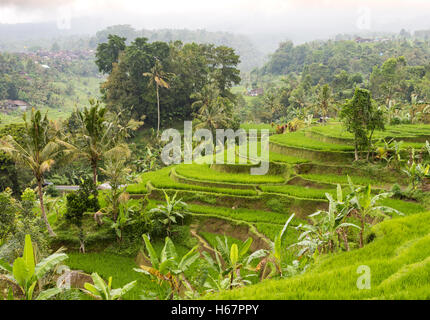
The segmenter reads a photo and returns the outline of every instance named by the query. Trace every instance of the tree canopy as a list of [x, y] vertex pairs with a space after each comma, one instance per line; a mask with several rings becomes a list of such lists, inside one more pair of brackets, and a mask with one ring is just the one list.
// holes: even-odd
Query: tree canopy
[[227, 47], [193, 43], [185, 44], [179, 41], [169, 43], [163, 42], [150, 42], [145, 38], [137, 38], [120, 53], [113, 62], [112, 55], [104, 53], [113, 51], [118, 47], [111, 36], [108, 43], [100, 44], [96, 53], [98, 67], [102, 70], [109, 71], [108, 65], [113, 65], [106, 82], [102, 84], [102, 90], [104, 102], [109, 110], [123, 111], [127, 109], [136, 120], [145, 114], [147, 124], [156, 125], [158, 117], [157, 106], [157, 92], [149, 84], [152, 78], [146, 76], [154, 67], [157, 60], [163, 67], [163, 73], [173, 75], [169, 79], [169, 89], [160, 85], [159, 92], [159, 101], [162, 109], [161, 116], [161, 123], [172, 123], [173, 121], [190, 120], [192, 112], [193, 95], [201, 91], [206, 84], [214, 83], [223, 97], [233, 101], [235, 97], [230, 90], [232, 86], [240, 82], [240, 73], [237, 66], [240, 61], [238, 56], [233, 49]]

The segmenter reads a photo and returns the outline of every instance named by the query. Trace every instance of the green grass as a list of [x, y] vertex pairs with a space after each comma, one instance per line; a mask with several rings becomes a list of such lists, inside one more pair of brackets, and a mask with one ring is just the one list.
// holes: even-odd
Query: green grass
[[[376, 240], [368, 244], [362, 249], [336, 254], [321, 256], [312, 268], [304, 274], [283, 280], [268, 280], [255, 285], [236, 290], [222, 292], [207, 297], [217, 299], [356, 299], [430, 299], [430, 286], [428, 282], [430, 275], [430, 213], [423, 213], [403, 218], [386, 221], [375, 226], [373, 230], [376, 235]], [[371, 274], [371, 290], [359, 290], [356, 285], [358, 277], [357, 268], [363, 265], [369, 266]]]
[[178, 190], [193, 191], [225, 194], [241, 196], [256, 196], [257, 194], [256, 190], [240, 189], [218, 188], [201, 186], [182, 183], [178, 183], [172, 180], [169, 175], [170, 171], [173, 167], [167, 167], [160, 170], [154, 172], [150, 172], [142, 174], [140, 183], [135, 185], [131, 185], [127, 187], [127, 191], [131, 194], [144, 194], [148, 192], [146, 185], [149, 181], [155, 188], [160, 189]]
[[237, 244], [239, 248], [244, 243], [240, 240], [227, 235], [223, 235], [208, 232], [200, 231], [199, 230], [199, 235], [203, 237], [208, 243], [212, 248], [213, 248], [217, 247], [218, 243], [216, 239], [216, 236], [220, 238], [223, 243], [224, 241], [224, 236], [227, 238], [227, 242], [229, 246], [229, 247], [233, 244]]
[[[101, 79], [93, 77], [73, 77], [65, 76], [61, 79], [52, 83], [56, 88], [65, 89], [68, 83], [72, 84], [74, 88], [74, 94], [70, 96], [62, 95], [61, 98], [64, 99], [64, 104], [61, 108], [57, 109], [40, 106], [33, 106], [40, 110], [43, 114], [47, 112], [50, 120], [64, 120], [69, 117], [75, 106], [82, 107], [88, 105], [88, 99], [91, 97], [97, 97], [99, 94], [99, 88]], [[18, 111], [14, 111], [12, 114], [6, 114], [0, 113], [0, 126], [15, 123], [22, 123], [23, 121], [22, 112]]]
[[[403, 145], [402, 143], [401, 148], [402, 150], [407, 149], [411, 149], [413, 148], [417, 150], [422, 149], [425, 145], [425, 143], [415, 142], [403, 142]], [[429, 139], [430, 141], [430, 136]], [[381, 145], [383, 145], [382, 143]]]
[[240, 128], [245, 130], [248, 131], [251, 129], [255, 129], [259, 131], [257, 132], [260, 133], [260, 130], [269, 130], [270, 133], [275, 133], [276, 131], [276, 126], [273, 127], [269, 124], [260, 124], [248, 123], [244, 123], [240, 125]]
[[[189, 208], [191, 212], [202, 214], [206, 214], [220, 218], [234, 219], [234, 220], [246, 222], [256, 227], [257, 231], [273, 241], [288, 219], [290, 215], [272, 212], [255, 210], [241, 209], [231, 209], [219, 207], [213, 207], [197, 205], [190, 205]], [[297, 242], [298, 231], [290, 227], [286, 234], [287, 243], [290, 244]], [[296, 217], [290, 224], [290, 226], [296, 226], [305, 221]], [[211, 244], [213, 241], [205, 237], [204, 238]], [[212, 236], [214, 241], [215, 236]]]
[[[310, 162], [310, 160], [297, 157], [283, 154], [280, 154], [275, 152], [269, 151], [269, 161], [272, 162], [278, 162], [290, 164], [295, 164], [306, 163]], [[261, 142], [255, 142], [253, 143], [258, 145], [256, 146], [257, 150], [258, 156], [261, 157]], [[252, 143], [249, 143], [248, 148], [248, 155], [245, 155], [239, 152], [239, 149], [238, 152], [242, 157], [243, 157], [247, 158], [249, 154], [249, 147]], [[251, 160], [250, 158], [250, 162], [256, 162]]]
[[111, 275], [113, 279], [112, 287], [115, 288], [121, 287], [130, 282], [136, 280], [138, 280], [137, 286], [124, 297], [126, 299], [138, 299], [144, 289], [149, 289], [153, 287], [153, 283], [142, 277], [132, 269], [138, 267], [132, 257], [121, 256], [114, 254], [100, 252], [102, 253], [88, 253], [84, 254], [76, 253], [67, 253], [69, 257], [65, 262], [71, 269], [77, 270], [81, 270], [89, 274], [96, 272], [106, 281]]
[[270, 152], [269, 155], [269, 160], [273, 162], [278, 162], [292, 164], [297, 164], [306, 163], [310, 162], [310, 160], [286, 155], [273, 152]]
[[224, 207], [210, 206], [206, 206], [193, 204], [189, 204], [189, 211], [195, 213], [206, 214], [215, 216], [222, 217], [253, 223], [263, 222], [266, 223], [283, 225], [288, 219], [289, 215], [285, 214], [267, 211], [244, 209], [240, 208], [234, 209]]
[[[135, 258], [106, 252], [98, 252], [82, 254], [74, 252], [68, 253], [69, 258], [65, 262], [72, 270], [80, 270], [89, 274], [96, 272], [106, 281], [112, 275], [112, 284], [113, 288], [121, 287], [130, 282], [137, 280], [137, 285], [128, 293], [124, 297], [125, 300], [139, 300], [144, 291], [156, 291], [157, 285], [150, 277], [134, 271], [133, 269], [138, 267], [135, 261]], [[180, 258], [191, 249], [181, 244], [175, 243], [176, 250]], [[158, 240], [151, 243], [159, 255], [164, 245], [164, 241]], [[192, 275], [198, 266], [195, 263], [186, 273], [187, 276]]]
[[284, 194], [300, 198], [319, 199], [326, 199], [325, 193], [328, 193], [334, 195], [337, 191], [334, 189], [317, 189], [300, 186], [293, 185], [271, 186], [267, 186], [263, 185], [259, 187], [263, 192], [274, 193]]
[[[348, 176], [344, 175], [326, 174], [302, 174], [301, 177], [310, 180], [324, 183], [337, 184], [348, 184]], [[362, 176], [350, 176], [353, 183], [357, 185], [361, 185], [366, 186], [364, 185], [379, 186], [387, 184], [382, 181], [382, 185], [380, 180], [372, 179], [368, 177]]]
[[[387, 137], [410, 137], [423, 136], [428, 135], [430, 140], [430, 125], [424, 124], [402, 124], [404, 125], [386, 126], [386, 131], [376, 131], [374, 134], [374, 139], [381, 139]], [[353, 135], [345, 130], [339, 123], [338, 125], [315, 126], [309, 129], [313, 132], [318, 133], [325, 136], [346, 139], [353, 139]]]
[[209, 165], [184, 164], [176, 167], [175, 169], [178, 174], [187, 178], [202, 180], [219, 182], [236, 183], [243, 184], [278, 183], [282, 183], [286, 180], [281, 176], [261, 175], [253, 175], [242, 173], [231, 173], [219, 172], [211, 169]]
[[[272, 241], [274, 241], [277, 236], [278, 236], [280, 231], [283, 229], [283, 225], [278, 225], [266, 223], [255, 223], [255, 226], [259, 232], [263, 234]], [[284, 236], [285, 236], [284, 245], [289, 245], [297, 242], [298, 237], [299, 233], [296, 229], [292, 228], [288, 228]]]
[[[208, 297], [218, 299], [359, 299], [430, 298], [430, 286], [427, 280], [430, 276], [430, 213], [423, 213], [426, 209], [423, 204], [395, 199], [384, 199], [378, 204], [392, 207], [404, 213], [406, 217], [393, 216], [393, 218], [372, 227], [371, 232], [377, 237], [362, 249], [317, 257], [316, 261], [305, 274], [282, 280], [270, 280], [237, 290], [227, 291]], [[164, 168], [155, 172], [142, 173], [140, 183], [127, 187], [130, 193], [140, 194], [148, 192], [145, 185], [149, 182], [158, 189], [211, 193], [214, 198], [218, 193], [235, 196], [260, 196], [255, 189], [211, 188], [211, 183], [221, 183], [257, 185], [262, 192], [261, 198], [265, 201], [278, 201], [286, 196], [310, 200], [298, 200], [304, 207], [308, 203], [326, 199], [325, 193], [336, 194], [335, 186], [322, 189], [292, 185], [281, 185], [286, 179], [280, 175], [251, 176], [247, 173], [228, 173], [212, 170], [209, 165], [183, 164]], [[280, 201], [280, 212], [215, 206], [210, 204], [204, 205], [189, 203], [189, 210], [196, 220], [211, 218], [230, 220], [232, 224], [245, 224], [273, 241], [289, 217], [292, 207]], [[92, 253], [85, 255], [72, 253], [68, 262], [73, 269], [81, 269], [88, 273], [97, 272], [106, 279], [112, 275], [115, 288], [139, 278], [138, 286], [125, 297], [129, 299], [137, 299], [143, 290], [151, 289], [155, 285], [147, 277], [143, 277], [132, 270], [136, 266], [133, 258], [105, 253]], [[284, 145], [323, 151], [353, 151], [352, 146], [348, 145], [326, 143], [306, 137], [303, 131], [294, 133], [272, 136], [271, 141]], [[325, 174], [322, 169], [320, 174], [302, 174], [302, 178], [322, 183], [347, 185], [347, 175]], [[355, 185], [372, 185], [372, 187], [389, 187], [389, 181], [397, 179], [390, 176], [380, 179], [368, 174], [360, 176], [357, 172], [351, 179]], [[372, 290], [357, 290], [356, 283], [358, 276], [357, 267], [361, 265], [367, 265], [371, 268], [372, 278]], [[403, 126], [389, 127], [386, 133], [408, 136], [430, 132], [430, 126]], [[316, 132], [327, 133], [335, 137], [349, 137], [340, 130], [339, 124], [310, 128]], [[307, 162], [307, 160], [271, 152], [270, 161], [294, 164]], [[298, 231], [293, 228], [289, 228], [286, 235], [287, 239], [286, 243], [291, 244], [297, 241]], [[216, 245], [215, 239], [218, 234], [200, 231], [200, 235], [212, 246]], [[190, 183], [177, 183], [169, 176], [173, 167], [178, 175], [188, 179]], [[241, 245], [241, 241], [229, 235], [229, 242]], [[291, 226], [296, 226], [305, 220], [293, 219]], [[162, 243], [158, 241], [155, 245], [157, 251], [161, 250]], [[244, 125], [246, 130], [263, 126]], [[185, 252], [188, 248], [178, 245], [178, 251]], [[404, 146], [417, 146], [419, 143], [409, 142]], [[193, 185], [191, 180], [197, 180], [199, 185]], [[304, 209], [306, 214], [312, 213], [310, 209]], [[274, 211], [278, 211], [271, 206], [266, 205]], [[258, 151], [262, 147], [259, 142]], [[345, 194], [348, 187], [344, 187]], [[415, 127], [417, 132], [413, 133]]]
[[406, 215], [417, 214], [425, 211], [426, 209], [424, 206], [419, 203], [407, 201], [396, 199], [387, 198], [380, 201], [379, 204], [384, 206], [391, 207], [397, 210]]
[[270, 137], [270, 141], [281, 145], [307, 149], [323, 151], [337, 151], [344, 152], [353, 151], [354, 147], [350, 145], [332, 144], [323, 142], [306, 137], [304, 131], [300, 131], [296, 132], [278, 135], [274, 135]]

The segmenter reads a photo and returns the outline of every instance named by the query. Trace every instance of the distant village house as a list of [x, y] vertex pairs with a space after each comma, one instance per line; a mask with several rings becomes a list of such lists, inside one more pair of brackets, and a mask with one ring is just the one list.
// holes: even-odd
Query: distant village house
[[259, 96], [264, 94], [264, 90], [262, 88], [259, 88], [255, 89], [248, 89], [247, 94], [248, 96], [252, 96], [254, 97]]
[[22, 111], [27, 111], [30, 107], [30, 106], [27, 102], [20, 100], [2, 100], [4, 101], [0, 101], [0, 111], [4, 113], [5, 113], [17, 110]]

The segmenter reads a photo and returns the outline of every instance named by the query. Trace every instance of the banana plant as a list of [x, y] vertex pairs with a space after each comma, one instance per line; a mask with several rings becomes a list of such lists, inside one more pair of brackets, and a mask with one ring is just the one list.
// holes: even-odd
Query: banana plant
[[258, 264], [255, 270], [260, 272], [260, 279], [263, 279], [267, 273], [268, 268], [270, 268], [270, 273], [265, 278], [270, 278], [278, 274], [283, 278], [283, 273], [284, 269], [282, 267], [282, 261], [284, 250], [283, 245], [285, 238], [286, 232], [290, 223], [295, 216], [294, 212], [289, 218], [285, 224], [282, 229], [275, 238], [274, 242], [271, 243], [271, 250], [267, 256]]
[[136, 272], [142, 273], [156, 279], [159, 286], [166, 284], [168, 285], [168, 299], [173, 299], [175, 295], [180, 295], [182, 285], [184, 285], [188, 291], [195, 291], [186, 277], [185, 273], [194, 263], [200, 256], [199, 252], [197, 251], [198, 247], [197, 245], [180, 258], [176, 251], [175, 245], [169, 237], [165, 237], [165, 244], [159, 256], [152, 245], [148, 236], [147, 235], [143, 235], [144, 242], [146, 247], [147, 255], [142, 249], [142, 253], [146, 260], [150, 262], [151, 266], [141, 265], [139, 269], [135, 268]]
[[[57, 265], [69, 257], [63, 253], [54, 253], [36, 264], [33, 247], [30, 235], [26, 235], [23, 256], [15, 259], [12, 266], [0, 259], [0, 269], [8, 273], [5, 275], [0, 275], [0, 277], [15, 286], [19, 287], [26, 300], [33, 300], [33, 296], [36, 285], [50, 271]], [[35, 300], [47, 300], [61, 292], [62, 290], [58, 288], [53, 288], [40, 291]]]
[[410, 186], [411, 186], [413, 190], [416, 190], [419, 185], [423, 183], [424, 179], [429, 176], [430, 169], [430, 165], [425, 166], [419, 163], [417, 164], [414, 160], [410, 165], [406, 166], [404, 170], [402, 170], [408, 177], [410, 182]]
[[121, 288], [112, 289], [112, 277], [109, 277], [107, 284], [97, 273], [92, 273], [91, 276], [94, 284], [88, 283], [88, 282], [84, 284], [84, 289], [80, 289], [85, 293], [95, 299], [100, 300], [118, 300], [122, 298], [125, 294], [134, 288], [138, 281], [133, 281], [127, 284]]
[[156, 208], [151, 209], [149, 212], [152, 213], [159, 214], [163, 217], [159, 221], [167, 227], [167, 235], [171, 237], [171, 227], [172, 223], [176, 225], [178, 217], [183, 220], [187, 211], [187, 204], [181, 201], [181, 199], [177, 200], [177, 191], [173, 197], [169, 197], [169, 195], [163, 190], [165, 197], [166, 204], [160, 205]]
[[429, 141], [426, 141], [426, 143], [424, 147], [430, 157], [430, 145]]
[[[254, 260], [263, 258], [267, 255], [267, 251], [262, 249], [258, 250], [251, 254], [248, 253], [253, 240], [249, 238], [239, 247], [236, 243], [229, 246], [227, 237], [224, 235], [224, 242], [218, 237], [216, 237], [217, 245], [214, 251], [215, 258], [215, 262], [210, 255], [206, 253], [203, 254], [211, 269], [217, 272], [218, 276], [218, 279], [216, 279], [209, 277], [211, 283], [207, 283], [205, 287], [216, 287], [220, 288], [225, 287], [227, 276], [229, 289], [251, 283], [246, 278], [241, 276], [241, 269], [246, 269], [253, 271], [251, 264]], [[246, 276], [249, 277], [254, 276], [253, 274]]]
[[393, 144], [395, 141], [394, 139], [390, 139], [388, 142], [386, 139], [381, 139], [380, 138], [379, 143], [383, 143], [383, 146], [377, 146], [375, 150], [376, 155], [376, 159], [386, 161], [388, 166], [388, 164], [393, 160]]
[[405, 160], [403, 160], [401, 154], [402, 146], [404, 142], [402, 141], [394, 141], [393, 144], [394, 145], [393, 150], [394, 153], [391, 161], [394, 163], [394, 168], [399, 169], [400, 169], [400, 167]]
[[329, 201], [329, 206], [328, 210], [320, 210], [309, 216], [313, 221], [312, 225], [299, 226], [298, 228], [302, 230], [302, 233], [299, 237], [299, 242], [295, 245], [302, 248], [299, 254], [300, 257], [305, 254], [312, 255], [318, 250], [319, 253], [324, 253], [333, 252], [340, 248], [340, 238], [343, 238], [345, 246], [345, 250], [349, 251], [349, 246], [347, 236], [349, 226], [360, 229], [360, 227], [352, 223], [344, 222], [352, 210], [353, 209], [344, 202], [341, 188], [338, 184], [337, 191], [337, 201], [327, 192], [326, 196]]
[[116, 233], [118, 242], [122, 242], [123, 236], [123, 232], [124, 228], [131, 224], [133, 221], [132, 216], [138, 211], [138, 207], [135, 205], [130, 205], [129, 202], [124, 202], [126, 203], [121, 203], [119, 207], [119, 212], [116, 221], [108, 217], [104, 217], [103, 220], [108, 223], [110, 224], [110, 226], [115, 232]]
[[393, 208], [387, 206], [383, 206], [377, 205], [381, 200], [385, 198], [391, 197], [392, 193], [381, 193], [376, 195], [372, 195], [372, 189], [370, 185], [366, 187], [357, 187], [353, 185], [352, 181], [348, 175], [348, 180], [351, 192], [348, 198], [348, 202], [357, 214], [361, 224], [360, 228], [359, 237], [359, 244], [361, 249], [364, 245], [364, 241], [363, 236], [367, 218], [384, 218], [382, 219], [390, 218], [389, 214], [394, 213], [403, 216], [404, 214], [397, 210]]

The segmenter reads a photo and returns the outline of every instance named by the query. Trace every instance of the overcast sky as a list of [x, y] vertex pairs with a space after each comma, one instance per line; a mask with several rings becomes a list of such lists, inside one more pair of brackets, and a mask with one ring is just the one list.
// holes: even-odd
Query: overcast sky
[[291, 34], [295, 32], [317, 38], [326, 35], [363, 30], [376, 31], [398, 31], [403, 28], [413, 31], [417, 29], [430, 29], [430, 0], [424, 0], [163, 0], [159, 1], [151, 0], [0, 0], [0, 23], [16, 23], [53, 21], [60, 20], [59, 25], [68, 28], [67, 20], [71, 19], [73, 28], [73, 19], [82, 18], [98, 22], [102, 28], [108, 25], [129, 23], [138, 28], [154, 29], [168, 28], [206, 29], [212, 31], [227, 31], [247, 34], [264, 33], [286, 33]]

